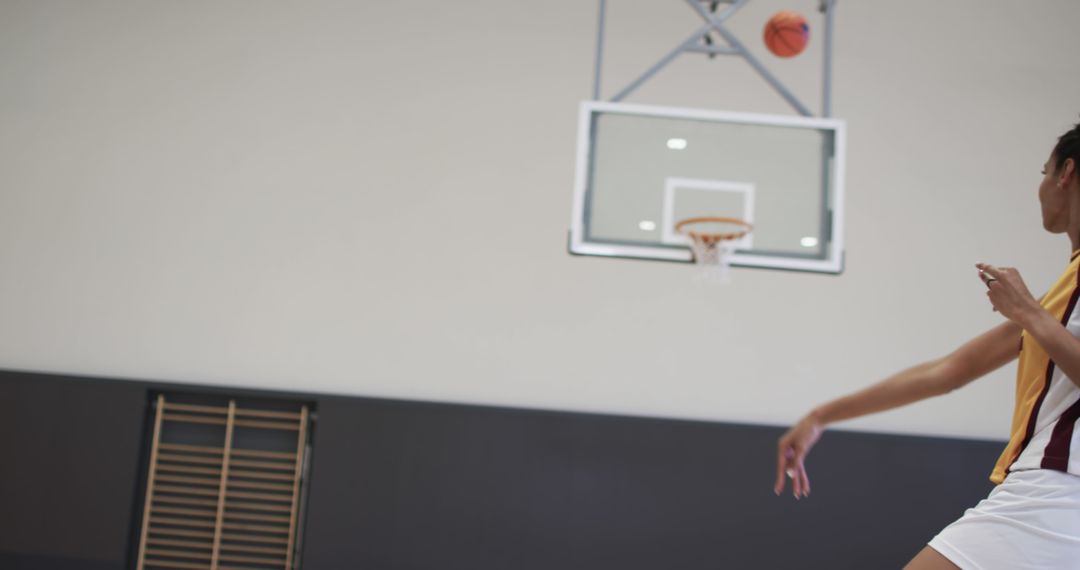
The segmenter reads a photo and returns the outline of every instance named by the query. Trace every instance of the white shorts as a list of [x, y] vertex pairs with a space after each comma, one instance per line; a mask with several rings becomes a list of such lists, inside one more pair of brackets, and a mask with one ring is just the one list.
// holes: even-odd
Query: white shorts
[[1039, 570], [1080, 569], [1080, 476], [1049, 470], [1037, 469], [1010, 473], [1003, 483], [994, 488], [987, 498], [965, 512], [964, 516], [944, 529], [928, 545], [964, 570]]

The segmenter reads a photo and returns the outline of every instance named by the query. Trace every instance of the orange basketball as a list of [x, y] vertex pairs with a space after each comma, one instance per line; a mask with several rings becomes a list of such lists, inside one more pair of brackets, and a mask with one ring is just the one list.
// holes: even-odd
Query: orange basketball
[[805, 18], [799, 13], [792, 11], [780, 11], [772, 16], [767, 23], [764, 30], [764, 41], [768, 49], [778, 57], [787, 58], [797, 55], [803, 51], [809, 41], [809, 29]]

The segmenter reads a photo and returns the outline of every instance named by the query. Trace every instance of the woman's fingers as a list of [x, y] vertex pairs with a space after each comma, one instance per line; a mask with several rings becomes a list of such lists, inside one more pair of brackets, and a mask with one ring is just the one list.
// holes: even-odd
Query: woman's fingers
[[801, 458], [793, 447], [782, 442], [778, 452], [777, 471], [777, 477], [773, 492], [778, 495], [782, 493], [786, 485], [787, 479], [791, 480], [793, 496], [800, 498], [808, 493], [808, 482]]
[[989, 289], [994, 282], [1004, 280], [1006, 271], [993, 265], [982, 263], [977, 263], [976, 266], [979, 270], [979, 277], [981, 278]]
[[793, 496], [800, 498], [808, 496], [810, 491], [810, 485], [804, 462], [806, 456], [820, 436], [820, 425], [808, 419], [804, 419], [780, 438], [778, 442], [776, 481], [774, 485], [774, 492], [778, 495], [782, 493], [787, 483], [786, 478], [791, 480]]
[[979, 270], [980, 277], [986, 282], [991, 283], [995, 281], [1000, 281], [1014, 286], [1022, 282], [1019, 273], [1015, 268], [1009, 267], [998, 267], [993, 265], [982, 263], [977, 263], [976, 266]]
[[994, 311], [1004, 313], [1002, 305], [1004, 301], [1002, 295], [1006, 293], [1006, 289], [1011, 294], [1011, 289], [1015, 288], [1014, 280], [1018, 275], [1015, 269], [1007, 268], [999, 268], [989, 264], [979, 263], [975, 265], [979, 270], [979, 276], [988, 288], [987, 295]]
[[791, 480], [793, 496], [798, 499], [809, 495], [809, 481], [803, 461], [804, 454], [800, 454], [792, 448], [788, 448], [783, 465], [783, 472], [778, 475], [780, 481], [775, 490], [778, 495], [783, 491], [784, 483], [783, 479], [786, 478]]
[[975, 265], [988, 288], [987, 296], [995, 311], [1015, 322], [1038, 308], [1038, 301], [1032, 296], [1019, 272], [1015, 268], [1007, 267], [998, 267], [988, 264], [980, 263]]
[[800, 475], [801, 485], [801, 497], [806, 498], [810, 493], [810, 485], [807, 471], [801, 460], [796, 471]]
[[774, 488], [774, 494], [779, 495], [784, 491], [787, 466], [787, 457], [791, 449], [782, 439], [778, 447], [777, 468], [777, 476]]
[[804, 455], [798, 455], [789, 461], [789, 466], [786, 470], [786, 474], [792, 481], [792, 486], [793, 496], [798, 499], [808, 496], [810, 489], [808, 476], [803, 461]]

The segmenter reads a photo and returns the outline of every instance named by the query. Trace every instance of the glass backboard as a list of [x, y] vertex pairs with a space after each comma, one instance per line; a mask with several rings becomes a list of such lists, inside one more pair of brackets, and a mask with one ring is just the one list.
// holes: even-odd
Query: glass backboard
[[590, 101], [582, 103], [579, 121], [578, 150], [570, 250], [575, 254], [691, 262], [692, 258], [686, 238], [673, 230], [679, 220], [698, 216], [735, 217], [753, 224], [753, 232], [739, 242], [730, 263], [734, 266], [840, 273], [843, 267], [843, 188], [845, 128], [841, 120], [695, 110]]

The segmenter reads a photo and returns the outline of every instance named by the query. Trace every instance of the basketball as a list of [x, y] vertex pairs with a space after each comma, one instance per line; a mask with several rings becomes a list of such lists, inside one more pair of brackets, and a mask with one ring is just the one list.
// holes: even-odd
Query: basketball
[[809, 29], [805, 18], [799, 13], [792, 11], [780, 11], [772, 16], [768, 21], [764, 30], [764, 42], [770, 52], [779, 57], [788, 58], [797, 55], [803, 51], [809, 41]]

